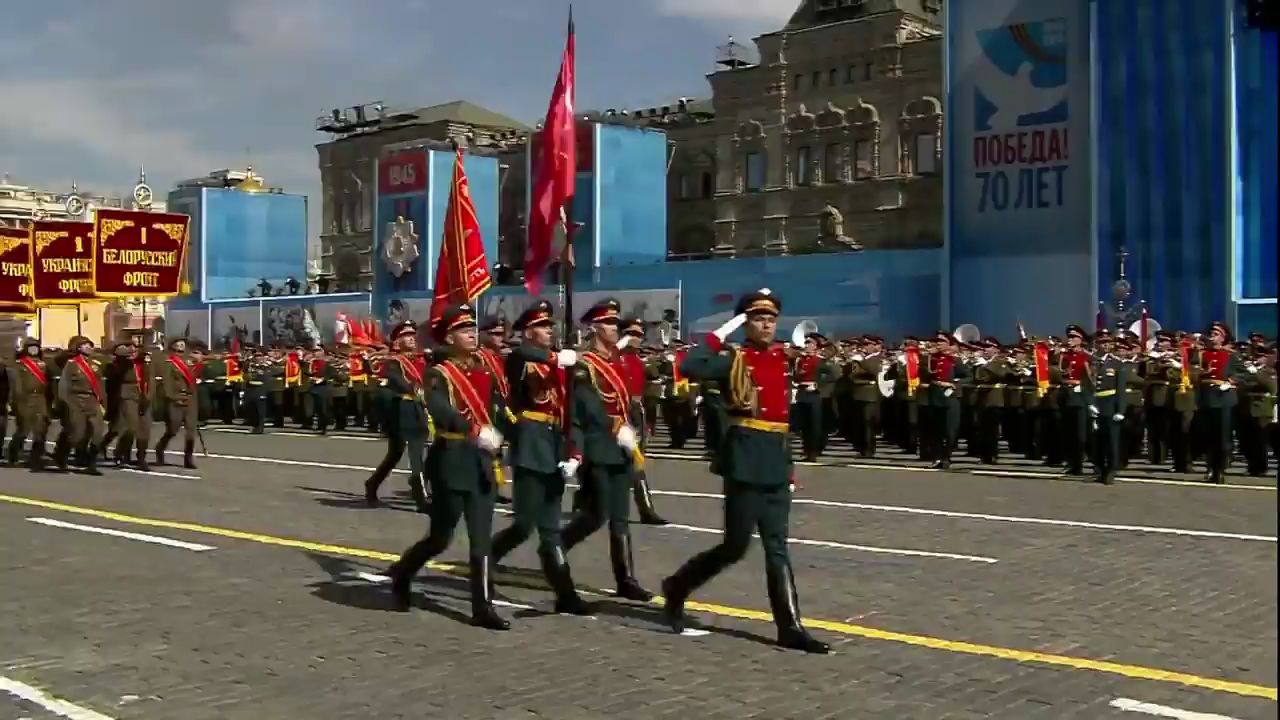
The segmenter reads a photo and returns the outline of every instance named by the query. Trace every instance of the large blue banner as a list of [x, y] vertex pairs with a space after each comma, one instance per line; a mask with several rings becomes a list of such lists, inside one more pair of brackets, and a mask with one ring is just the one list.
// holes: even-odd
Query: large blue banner
[[1036, 333], [1060, 332], [1064, 324], [1089, 320], [1093, 297], [1090, 106], [1090, 41], [1088, 0], [954, 0], [947, 4], [947, 87], [950, 290], [949, 318], [952, 324], [972, 322], [997, 334], [1021, 322]]
[[305, 283], [307, 268], [307, 197], [274, 193], [250, 193], [232, 189], [204, 188], [202, 192], [202, 209], [197, 227], [200, 240], [201, 298], [205, 301], [245, 297], [264, 279], [279, 288], [290, 277]]

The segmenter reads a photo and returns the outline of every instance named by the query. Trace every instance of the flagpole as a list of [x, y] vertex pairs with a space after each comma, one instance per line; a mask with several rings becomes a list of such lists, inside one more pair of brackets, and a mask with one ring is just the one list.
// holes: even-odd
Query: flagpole
[[[565, 218], [565, 244], [559, 268], [561, 285], [564, 296], [564, 308], [565, 318], [563, 326], [562, 348], [573, 348], [576, 340], [575, 316], [573, 308], [574, 269], [573, 264], [573, 236], [574, 226], [572, 218], [573, 197], [571, 196], [564, 206]], [[574, 374], [569, 372], [565, 374], [564, 430], [566, 459], [572, 456], [575, 450], [572, 445], [574, 382]]]

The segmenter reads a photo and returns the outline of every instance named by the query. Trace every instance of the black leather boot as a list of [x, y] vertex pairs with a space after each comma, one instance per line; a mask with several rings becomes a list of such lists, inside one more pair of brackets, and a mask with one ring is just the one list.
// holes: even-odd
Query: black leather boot
[[146, 445], [140, 442], [136, 446], [137, 469], [146, 472], [150, 472], [150, 466], [147, 458]]
[[653, 598], [653, 594], [641, 586], [635, 578], [631, 536], [628, 534], [610, 533], [610, 552], [617, 596], [628, 600], [640, 602], [648, 602]]
[[663, 612], [664, 618], [675, 634], [682, 634], [686, 626], [686, 618], [684, 612], [684, 604], [688, 596], [688, 591], [680, 581], [679, 574], [663, 579], [661, 586], [664, 598], [664, 608]]
[[591, 605], [582, 600], [575, 587], [569, 566], [561, 549], [557, 548], [554, 552], [539, 553], [543, 571], [550, 586], [555, 594], [555, 612], [559, 614], [568, 614], [582, 616], [592, 615], [594, 611]]
[[66, 472], [68, 469], [68, 462], [71, 451], [70, 444], [61, 438], [55, 442], [55, 446], [53, 456], [54, 465], [59, 472]]
[[503, 631], [511, 629], [509, 621], [499, 616], [493, 606], [494, 586], [492, 579], [491, 559], [488, 556], [470, 559], [470, 576], [472, 608], [472, 625], [493, 630]]
[[155, 464], [159, 466], [166, 466], [165, 453], [171, 436], [166, 434], [162, 435], [155, 448], [155, 455], [156, 457]]
[[778, 645], [784, 648], [817, 654], [827, 654], [830, 650], [829, 645], [819, 641], [808, 634], [801, 624], [797, 593], [791, 569], [788, 565], [774, 571], [768, 571], [767, 576], [768, 592], [776, 626], [778, 630]]
[[655, 508], [646, 474], [642, 471], [634, 473], [633, 482], [633, 495], [638, 511], [639, 521], [643, 524], [659, 526], [667, 525], [668, 521], [659, 515]]
[[186, 469], [197, 469], [194, 459], [195, 441], [193, 440], [186, 440], [184, 443], [184, 462], [183, 467]]
[[401, 612], [408, 612], [412, 605], [411, 591], [412, 575], [401, 569], [400, 563], [396, 562], [388, 568], [385, 574], [390, 578], [390, 589], [394, 608]]
[[99, 448], [93, 444], [89, 444], [86, 449], [85, 456], [85, 466], [84, 470], [85, 474], [96, 476], [101, 476], [102, 472], [98, 469], [97, 465], [99, 453]]

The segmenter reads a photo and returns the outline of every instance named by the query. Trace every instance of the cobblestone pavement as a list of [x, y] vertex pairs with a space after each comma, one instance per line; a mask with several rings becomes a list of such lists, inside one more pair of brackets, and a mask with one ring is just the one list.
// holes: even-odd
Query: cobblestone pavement
[[[102, 478], [0, 469], [0, 676], [118, 720], [405, 718], [895, 718], [1137, 718], [1111, 705], [1118, 697], [1241, 720], [1276, 717], [1277, 514], [1275, 489], [1141, 483], [1107, 486], [1036, 478], [879, 469], [803, 467], [793, 509], [793, 555], [803, 609], [813, 632], [836, 646], [832, 657], [810, 657], [774, 649], [759, 550], [701, 591], [696, 615], [711, 632], [702, 637], [674, 637], [660, 624], [657, 607], [606, 600], [592, 620], [553, 616], [531, 545], [514, 552], [499, 583], [514, 630], [495, 634], [469, 627], [463, 538], [422, 579], [415, 613], [390, 613], [385, 591], [358, 573], [379, 573], [427, 524], [409, 509], [402, 473], [387, 481], [387, 508], [364, 509], [360, 484], [382, 451], [374, 440], [277, 434], [261, 437], [208, 429], [209, 453], [195, 472], [167, 466], [153, 475], [112, 469]], [[650, 469], [660, 509], [676, 526], [635, 528], [638, 575], [651, 588], [695, 551], [714, 544], [720, 524], [719, 483], [700, 462], [654, 459]], [[606, 541], [598, 536], [570, 554], [580, 585], [610, 587]], [[57, 717], [37, 704], [16, 700], [0, 681], [0, 718]]]

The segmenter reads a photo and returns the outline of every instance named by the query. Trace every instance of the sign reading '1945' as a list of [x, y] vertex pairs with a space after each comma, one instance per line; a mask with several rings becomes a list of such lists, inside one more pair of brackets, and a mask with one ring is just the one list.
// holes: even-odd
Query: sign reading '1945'
[[77, 303], [94, 298], [92, 249], [93, 224], [84, 222], [37, 221], [32, 224], [31, 282], [33, 300], [37, 303]]
[[0, 314], [27, 315], [35, 312], [31, 290], [31, 235], [28, 229], [0, 228]]
[[161, 297], [177, 295], [180, 290], [188, 237], [189, 217], [185, 215], [140, 211], [99, 209], [96, 214], [93, 274], [96, 294], [101, 297]]
[[427, 151], [419, 150], [408, 150], [385, 155], [378, 160], [378, 194], [383, 195], [393, 195], [426, 191], [428, 179]]

